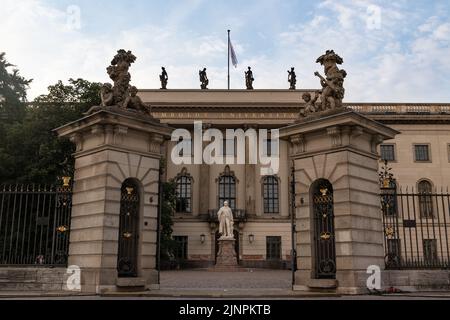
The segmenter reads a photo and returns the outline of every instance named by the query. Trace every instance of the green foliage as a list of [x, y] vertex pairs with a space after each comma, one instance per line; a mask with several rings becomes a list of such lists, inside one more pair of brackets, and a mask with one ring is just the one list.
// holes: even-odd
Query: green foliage
[[167, 182], [162, 182], [162, 190], [161, 213], [161, 231], [160, 235], [161, 245], [161, 260], [168, 260], [172, 257], [174, 252], [177, 248], [177, 243], [172, 239], [172, 235], [173, 229], [172, 230], [173, 222], [172, 217], [174, 213], [176, 204], [176, 181], [169, 181]]
[[[5, 54], [6, 53], [0, 52], [0, 120], [4, 123], [12, 123], [23, 119], [25, 112], [26, 91], [32, 80], [28, 80], [21, 76], [16, 68], [11, 71], [10, 68], [15, 66], [6, 61]], [[3, 136], [4, 131], [0, 131]], [[2, 129], [0, 125], [0, 130]]]
[[[61, 175], [72, 175], [74, 145], [68, 141], [59, 139], [52, 130], [69, 122], [74, 121], [82, 117], [84, 112], [92, 106], [100, 103], [99, 91], [101, 84], [91, 82], [81, 79], [70, 79], [68, 86], [59, 81], [54, 85], [48, 87], [48, 94], [39, 96], [25, 108], [25, 116], [19, 121], [6, 121], [0, 126], [4, 137], [0, 142], [0, 183], [28, 182], [39, 183], [54, 183]], [[23, 98], [18, 94], [17, 99]]]

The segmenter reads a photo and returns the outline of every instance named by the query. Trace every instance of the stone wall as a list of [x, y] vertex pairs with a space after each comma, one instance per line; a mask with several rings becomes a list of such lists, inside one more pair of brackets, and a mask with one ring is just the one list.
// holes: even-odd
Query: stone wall
[[450, 290], [450, 270], [384, 270], [382, 273], [382, 288], [393, 287], [405, 291], [446, 291]]
[[71, 275], [66, 273], [66, 268], [30, 267], [23, 268], [13, 267], [2, 267], [0, 270], [0, 291], [5, 292], [5, 291], [34, 292], [55, 292], [68, 291], [66, 285], [67, 278]]

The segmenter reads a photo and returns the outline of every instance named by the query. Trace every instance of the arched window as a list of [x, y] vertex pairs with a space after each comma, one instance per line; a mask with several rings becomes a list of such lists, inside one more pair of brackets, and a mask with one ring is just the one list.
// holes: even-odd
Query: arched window
[[187, 172], [186, 168], [183, 168], [180, 174], [177, 175], [176, 180], [177, 187], [176, 188], [177, 195], [176, 208], [176, 212], [187, 213], [192, 213], [192, 178]]
[[279, 191], [278, 186], [279, 188], [278, 180], [276, 176], [267, 176], [263, 178], [263, 195], [264, 213], [279, 213]]
[[431, 192], [432, 194], [432, 185], [429, 181], [425, 180], [422, 180], [418, 182], [419, 203], [419, 207], [420, 213], [421, 218], [432, 218], [433, 216], [433, 206]]
[[219, 195], [219, 207], [223, 206], [224, 201], [228, 201], [229, 205], [232, 210], [236, 209], [236, 179], [233, 172], [231, 172], [229, 166], [227, 165], [223, 173], [221, 173], [218, 179]]

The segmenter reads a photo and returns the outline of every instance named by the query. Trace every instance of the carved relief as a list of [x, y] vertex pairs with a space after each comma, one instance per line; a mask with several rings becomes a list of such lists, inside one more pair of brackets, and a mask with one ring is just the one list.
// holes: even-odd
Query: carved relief
[[114, 129], [113, 125], [110, 125], [108, 124], [104, 126], [104, 133], [105, 131], [104, 138], [104, 143], [109, 144], [114, 144]]
[[342, 145], [342, 141], [341, 130], [338, 126], [335, 126], [327, 128], [327, 134], [330, 136], [331, 142], [332, 147], [337, 147]]
[[99, 124], [95, 125], [94, 124], [91, 128], [91, 134], [95, 136], [101, 137], [101, 139], [100, 143], [104, 143], [106, 139], [105, 137], [105, 133], [104, 126]]
[[362, 127], [360, 126], [353, 126], [352, 129], [351, 133], [352, 137], [357, 137], [362, 135], [363, 133], [364, 132]]
[[297, 135], [291, 136], [290, 139], [292, 146], [292, 147], [291, 151], [293, 155], [300, 153], [302, 153], [306, 151], [306, 142], [304, 136], [304, 135], [299, 134]]
[[75, 144], [76, 148], [76, 152], [82, 151], [83, 149], [83, 138], [81, 133], [74, 133], [69, 139], [71, 142]]
[[128, 127], [120, 125], [115, 125], [114, 128], [114, 143], [117, 144], [123, 144], [123, 140], [125, 134], [126, 135], [128, 131]]
[[158, 153], [159, 155], [162, 142], [163, 144], [164, 139], [162, 135], [155, 133], [151, 133], [149, 137], [148, 144], [148, 150], [149, 152]]
[[374, 134], [373, 136], [372, 134], [371, 147], [371, 152], [373, 153], [377, 153], [377, 146], [383, 142], [384, 140], [382, 136], [378, 134]]

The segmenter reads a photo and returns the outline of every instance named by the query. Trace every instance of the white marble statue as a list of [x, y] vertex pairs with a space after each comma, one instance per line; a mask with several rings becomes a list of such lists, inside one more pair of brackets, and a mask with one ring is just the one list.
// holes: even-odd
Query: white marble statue
[[221, 235], [220, 239], [234, 239], [233, 230], [233, 216], [231, 208], [228, 205], [228, 201], [224, 201], [224, 205], [220, 208], [217, 214], [219, 222], [219, 232]]

